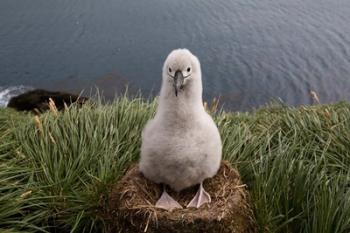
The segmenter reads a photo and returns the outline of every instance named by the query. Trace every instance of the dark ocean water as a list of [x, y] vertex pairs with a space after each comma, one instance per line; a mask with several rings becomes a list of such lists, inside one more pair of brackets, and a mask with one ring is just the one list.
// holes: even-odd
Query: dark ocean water
[[220, 95], [226, 108], [236, 110], [248, 110], [278, 98], [290, 105], [311, 104], [310, 90], [316, 91], [323, 103], [346, 99], [350, 101], [350, 0], [221, 0], [205, 1], [201, 0], [187, 1], [141, 0], [103, 0], [99, 1], [87, 0], [1, 0], [0, 5], [0, 105], [5, 105], [9, 97], [31, 87], [42, 87], [51, 89], [78, 92], [82, 89], [89, 90], [89, 87], [97, 86], [104, 90], [106, 96], [110, 98], [117, 92], [121, 92], [126, 84], [130, 85], [131, 90], [141, 90], [144, 95], [157, 94], [160, 86], [162, 62], [172, 49], [186, 47], [199, 57], [202, 64], [205, 100]]

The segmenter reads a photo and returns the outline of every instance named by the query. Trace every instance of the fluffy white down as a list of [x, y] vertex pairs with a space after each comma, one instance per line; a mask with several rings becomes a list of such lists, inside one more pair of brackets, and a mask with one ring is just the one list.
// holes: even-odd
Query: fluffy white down
[[[148, 122], [142, 133], [142, 143], [141, 150], [140, 169], [145, 177], [157, 183], [163, 183], [168, 185], [174, 190], [179, 191], [191, 186], [198, 184], [207, 178], [213, 177], [217, 172], [220, 165], [222, 154], [222, 145], [220, 135], [217, 127], [209, 114], [205, 111], [202, 101], [202, 89], [201, 70], [199, 61], [191, 52], [186, 49], [179, 49], [171, 52], [164, 63], [162, 84], [158, 107], [154, 118]], [[174, 93], [173, 80], [169, 75], [169, 68], [181, 70], [185, 73], [189, 69], [186, 67], [191, 67], [191, 71], [189, 77], [185, 79], [184, 86], [176, 97]]]

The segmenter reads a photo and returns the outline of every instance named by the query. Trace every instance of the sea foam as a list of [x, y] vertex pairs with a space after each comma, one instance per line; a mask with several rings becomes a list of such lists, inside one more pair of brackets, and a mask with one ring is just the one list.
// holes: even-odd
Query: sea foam
[[12, 97], [16, 96], [25, 92], [32, 89], [31, 87], [23, 86], [24, 85], [20, 85], [18, 86], [11, 86], [3, 87], [5, 86], [0, 86], [0, 107], [6, 107], [9, 101]]

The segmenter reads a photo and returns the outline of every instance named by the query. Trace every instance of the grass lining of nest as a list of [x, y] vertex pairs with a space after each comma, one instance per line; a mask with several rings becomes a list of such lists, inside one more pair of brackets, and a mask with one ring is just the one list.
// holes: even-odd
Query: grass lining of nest
[[[156, 208], [154, 205], [160, 196], [162, 191], [161, 185], [156, 184], [148, 180], [140, 173], [138, 164], [133, 165], [127, 172], [125, 176], [116, 184], [112, 191], [110, 196], [111, 200], [110, 208], [114, 214], [111, 223], [114, 229], [121, 228], [126, 232], [192, 232], [195, 230], [198, 232], [256, 232], [255, 222], [253, 218], [253, 213], [249, 205], [249, 197], [244, 185], [241, 181], [238, 172], [231, 166], [229, 162], [223, 162], [217, 175], [210, 179], [205, 180], [203, 185], [206, 190], [212, 196], [212, 202], [198, 209], [191, 208], [177, 209], [172, 212]], [[186, 206], [197, 192], [198, 186], [184, 190], [178, 193], [168, 189], [170, 195], [184, 207]]]
[[[98, 102], [94, 105], [88, 103], [80, 108], [73, 105], [67, 111], [55, 113], [51, 111], [41, 115], [38, 119], [43, 131], [38, 128], [33, 115], [14, 112], [9, 109], [0, 109], [0, 232], [109, 232], [106, 216], [110, 189], [120, 179], [131, 164], [138, 161], [142, 130], [146, 122], [154, 115], [156, 100], [147, 101], [137, 98], [120, 97], [112, 103], [105, 105]], [[270, 105], [250, 113], [212, 112], [222, 137], [224, 158], [239, 170], [243, 183], [247, 185], [252, 201], [255, 215], [260, 232], [346, 233], [350, 231], [350, 142], [350, 106], [347, 101], [329, 105], [305, 106], [296, 108], [278, 104]]]

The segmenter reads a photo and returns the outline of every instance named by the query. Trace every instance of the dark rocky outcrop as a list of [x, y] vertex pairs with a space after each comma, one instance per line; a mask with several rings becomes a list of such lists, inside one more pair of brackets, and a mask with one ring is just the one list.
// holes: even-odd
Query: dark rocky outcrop
[[11, 98], [7, 106], [8, 107], [13, 108], [19, 111], [30, 111], [36, 113], [41, 113], [49, 109], [49, 100], [52, 99], [58, 111], [64, 110], [66, 104], [68, 106], [73, 103], [77, 103], [80, 105], [84, 104], [89, 98], [78, 96], [78, 95], [62, 92], [57, 92], [40, 89], [35, 89]]

